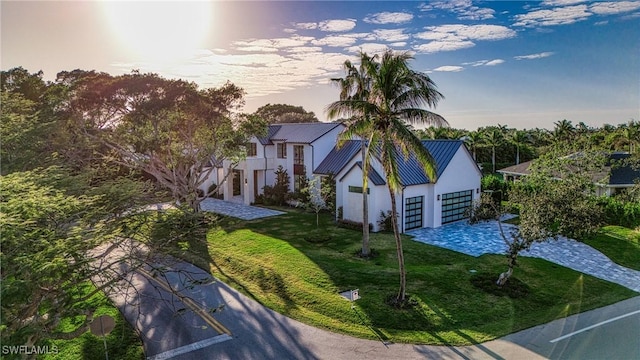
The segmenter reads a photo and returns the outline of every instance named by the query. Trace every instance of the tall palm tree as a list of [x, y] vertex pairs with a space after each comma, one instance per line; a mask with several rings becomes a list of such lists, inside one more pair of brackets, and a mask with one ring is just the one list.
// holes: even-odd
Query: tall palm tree
[[[340, 101], [348, 101], [353, 100], [360, 101], [368, 98], [370, 93], [370, 85], [371, 81], [366, 72], [364, 66], [372, 60], [366, 53], [360, 52], [360, 66], [356, 67], [350, 60], [346, 60], [342, 66], [346, 74], [344, 78], [334, 78], [330, 80], [341, 88], [340, 96]], [[354, 126], [358, 119], [367, 120], [368, 114], [364, 112], [360, 114], [354, 114], [351, 118], [346, 121], [346, 125], [354, 130], [341, 133], [338, 139], [338, 147], [340, 147], [355, 134], [359, 136], [361, 141], [362, 171], [362, 180], [363, 184], [362, 188], [363, 230], [361, 256], [366, 257], [370, 256], [370, 248], [369, 244], [370, 236], [369, 232], [368, 185], [368, 173], [369, 165], [366, 156], [368, 146], [365, 134], [356, 132]]]
[[564, 119], [563, 120], [555, 122], [554, 123], [555, 126], [553, 132], [553, 136], [556, 141], [567, 141], [571, 140], [574, 136], [576, 132], [576, 130], [571, 121]]
[[424, 138], [433, 140], [438, 139], [448, 139], [448, 132], [446, 128], [434, 126], [431, 126], [424, 129]]
[[473, 156], [473, 160], [477, 162], [477, 149], [483, 145], [484, 138], [482, 133], [478, 131], [472, 131], [467, 134], [461, 138], [465, 143], [471, 151]]
[[516, 149], [516, 164], [520, 164], [520, 149], [531, 141], [531, 137], [527, 131], [521, 130], [515, 130], [509, 134], [509, 142], [514, 145], [515, 145]]
[[499, 128], [494, 127], [488, 128], [484, 135], [484, 140], [486, 144], [492, 148], [492, 172], [495, 173], [496, 171], [496, 148], [500, 146], [504, 143], [504, 136], [502, 131]]
[[398, 222], [396, 195], [403, 186], [398, 169], [399, 156], [408, 157], [412, 152], [430, 180], [436, 182], [436, 165], [431, 155], [421, 142], [407, 126], [407, 124], [428, 124], [447, 125], [446, 121], [440, 116], [422, 107], [435, 107], [443, 95], [437, 91], [435, 83], [425, 74], [412, 70], [408, 63], [412, 56], [406, 53], [396, 54], [388, 49], [380, 58], [370, 58], [361, 66], [371, 80], [369, 96], [365, 99], [350, 99], [337, 101], [327, 106], [327, 113], [330, 119], [342, 115], [348, 117], [356, 116], [357, 120], [347, 129], [346, 133], [367, 134], [369, 141], [365, 164], [369, 165], [371, 156], [377, 156], [385, 173], [391, 202], [391, 220], [396, 246], [400, 277], [400, 288], [396, 299], [399, 304], [406, 300], [406, 274], [403, 251]]

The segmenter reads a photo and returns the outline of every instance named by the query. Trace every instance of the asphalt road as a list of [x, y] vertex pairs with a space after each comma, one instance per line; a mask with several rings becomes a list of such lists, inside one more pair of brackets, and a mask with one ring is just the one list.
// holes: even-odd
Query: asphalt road
[[[168, 271], [159, 276], [146, 271], [132, 274], [130, 279], [137, 289], [113, 298], [128, 320], [142, 335], [146, 354], [149, 359], [341, 359], [520, 359], [640, 359], [640, 296], [614, 305], [580, 314], [539, 326], [479, 345], [464, 347], [452, 347], [403, 344], [384, 344], [379, 341], [358, 339], [321, 330], [295, 321], [262, 306], [219, 281], [206, 282], [210, 275], [191, 264], [176, 262], [170, 265], [174, 271]], [[206, 284], [190, 286], [188, 278], [203, 280]], [[181, 299], [170, 293], [168, 285], [186, 296]], [[345, 306], [351, 305], [345, 299]]]

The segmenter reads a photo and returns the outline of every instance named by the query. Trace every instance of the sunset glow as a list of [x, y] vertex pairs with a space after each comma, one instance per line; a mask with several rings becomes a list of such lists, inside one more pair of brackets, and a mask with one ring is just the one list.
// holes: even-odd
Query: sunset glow
[[165, 65], [175, 64], [192, 57], [195, 52], [205, 46], [205, 42], [209, 34], [214, 4], [209, 2], [156, 2], [152, 3], [144, 2], [122, 2], [106, 1], [100, 3], [107, 23], [112, 33], [127, 51], [141, 61]]

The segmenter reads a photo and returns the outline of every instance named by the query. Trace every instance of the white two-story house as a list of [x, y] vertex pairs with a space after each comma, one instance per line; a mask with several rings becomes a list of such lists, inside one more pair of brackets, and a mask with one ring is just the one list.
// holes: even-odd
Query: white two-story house
[[[311, 177], [313, 170], [320, 164], [335, 145], [339, 133], [344, 129], [344, 125], [340, 123], [302, 123], [269, 125], [266, 137], [253, 137], [248, 146], [246, 159], [240, 162], [222, 184], [223, 200], [247, 204], [254, 203], [257, 194], [263, 194], [263, 186], [268, 185], [273, 186], [275, 182], [275, 172], [280, 165], [286, 170], [290, 178], [289, 188], [292, 192], [298, 190], [302, 176]], [[213, 183], [218, 184], [218, 179], [224, 180], [229, 167], [226, 161], [210, 178], [203, 186], [207, 188]]]

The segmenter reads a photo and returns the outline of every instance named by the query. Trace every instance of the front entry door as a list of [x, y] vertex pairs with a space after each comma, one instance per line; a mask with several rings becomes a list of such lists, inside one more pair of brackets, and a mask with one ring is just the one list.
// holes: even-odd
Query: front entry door
[[233, 196], [239, 196], [241, 195], [242, 183], [242, 171], [238, 170], [233, 170], [233, 180], [232, 184], [233, 188], [232, 193]]

